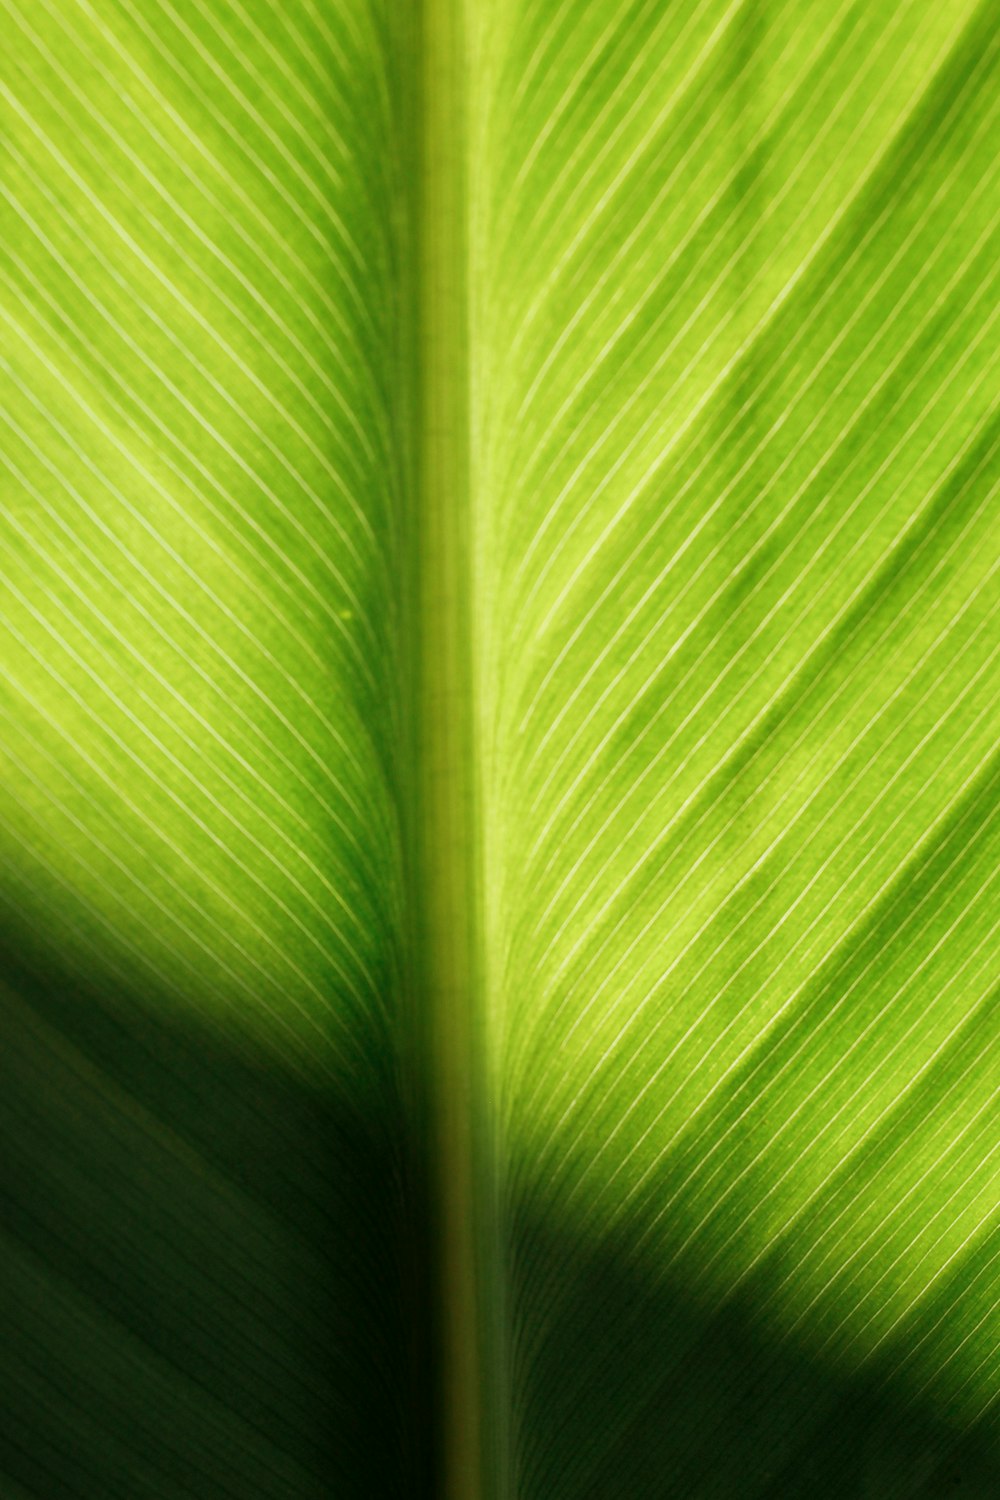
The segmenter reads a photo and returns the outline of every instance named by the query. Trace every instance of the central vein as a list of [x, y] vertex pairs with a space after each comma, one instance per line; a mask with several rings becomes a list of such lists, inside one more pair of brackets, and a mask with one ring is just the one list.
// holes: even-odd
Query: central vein
[[483, 1362], [478, 1274], [483, 1226], [476, 1202], [482, 1187], [478, 1161], [475, 1013], [479, 963], [476, 777], [469, 471], [469, 370], [466, 295], [467, 252], [464, 106], [465, 74], [461, 0], [418, 0], [421, 19], [419, 58], [421, 139], [419, 144], [417, 333], [418, 491], [413, 627], [415, 632], [414, 709], [416, 753], [413, 862], [417, 998], [427, 1022], [429, 1087], [437, 1222], [437, 1298], [440, 1370], [442, 1489], [446, 1500], [482, 1500]]

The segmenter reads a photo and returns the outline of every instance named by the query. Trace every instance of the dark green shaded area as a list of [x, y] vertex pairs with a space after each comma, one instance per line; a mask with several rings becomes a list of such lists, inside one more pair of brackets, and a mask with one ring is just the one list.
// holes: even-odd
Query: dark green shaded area
[[299, 1080], [186, 1021], [150, 993], [132, 994], [106, 977], [67, 972], [32, 939], [8, 929], [2, 934], [0, 1093], [0, 1485], [45, 1500], [132, 1500], [180, 1496], [267, 1500], [284, 1497], [429, 1495], [434, 1374], [429, 1352], [425, 1219], [419, 1184], [422, 1168], [401, 1116], [371, 1115], [324, 1086]]
[[[7, 927], [2, 938], [4, 1048], [0, 1054], [0, 1339], [0, 1492], [56, 1500], [161, 1497], [439, 1496], [434, 1445], [438, 1372], [428, 1298], [429, 1198], [417, 1115], [364, 1114], [328, 1089], [256, 1060], [108, 978], [69, 973], [32, 938]], [[1000, 1454], [991, 1424], [969, 1429], [937, 1404], [916, 1402], [877, 1365], [853, 1374], [812, 1356], [807, 1340], [783, 1340], [747, 1294], [711, 1307], [678, 1277], [657, 1280], [623, 1235], [586, 1237], [539, 1196], [509, 1208], [514, 1493], [742, 1500], [878, 1497], [882, 1500], [988, 1499], [1000, 1491]]]
[[512, 1259], [512, 1312], [517, 1330], [513, 1372], [519, 1427], [518, 1496], [541, 1497], [557, 1492], [634, 1500], [816, 1500], [989, 1500], [1000, 1492], [1000, 1448], [994, 1423], [971, 1428], [935, 1404], [916, 1401], [877, 1364], [852, 1373], [813, 1357], [808, 1342], [783, 1339], [746, 1294], [712, 1307], [680, 1278], [653, 1279], [650, 1267], [639, 1262], [625, 1236], [588, 1239], [572, 1233], [542, 1202], [525, 1200], [512, 1213], [518, 1247]]

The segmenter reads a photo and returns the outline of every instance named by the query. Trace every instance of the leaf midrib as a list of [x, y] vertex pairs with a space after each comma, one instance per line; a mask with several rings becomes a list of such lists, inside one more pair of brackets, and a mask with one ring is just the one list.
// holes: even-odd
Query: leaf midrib
[[444, 1500], [481, 1500], [495, 1489], [483, 1465], [488, 1354], [484, 1346], [490, 1255], [486, 1205], [492, 1188], [482, 1116], [484, 1071], [478, 1045], [476, 1006], [482, 970], [475, 703], [474, 591], [469, 474], [468, 244], [465, 139], [466, 59], [463, 0], [418, 0], [413, 59], [419, 127], [415, 190], [415, 328], [416, 500], [411, 552], [415, 567], [410, 584], [410, 703], [414, 775], [410, 790], [411, 959], [416, 1011], [423, 1018], [425, 1083], [430, 1115], [430, 1181], [436, 1223], [432, 1293], [436, 1306], [439, 1478]]

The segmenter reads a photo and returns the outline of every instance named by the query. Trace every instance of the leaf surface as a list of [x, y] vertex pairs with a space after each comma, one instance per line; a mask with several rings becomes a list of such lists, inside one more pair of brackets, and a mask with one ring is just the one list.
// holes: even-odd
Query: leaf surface
[[3, 142], [3, 696], [4, 1202], [3, 1474], [32, 1494], [54, 1496], [263, 1495], [398, 1494], [422, 1466], [410, 1397], [409, 1237], [408, 1015], [402, 978], [397, 576], [405, 451], [397, 378], [405, 221], [399, 172], [399, 25], [380, 4], [258, 6], [252, 3], [10, 0], [4, 9]]
[[999, 34], [995, 4], [827, 5], [777, 0], [514, 0], [257, 4], [247, 0], [2, 0], [3, 651], [0, 925], [3, 1006], [0, 1488], [17, 1497], [418, 1495], [552, 1497], [984, 1496], [998, 1489], [997, 791]]
[[992, 6], [593, 5], [497, 6], [483, 30], [482, 174], [475, 193], [477, 507], [491, 616], [484, 637], [492, 1029], [510, 1269], [512, 1492], [523, 1496], [985, 1494], [996, 1481], [997, 1049], [997, 323], [996, 12]]

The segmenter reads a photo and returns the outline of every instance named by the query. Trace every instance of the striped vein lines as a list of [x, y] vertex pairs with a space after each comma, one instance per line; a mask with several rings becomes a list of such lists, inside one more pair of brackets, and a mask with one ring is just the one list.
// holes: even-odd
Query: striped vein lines
[[[996, 1135], [1000, 402], [996, 6], [655, 0], [492, 0], [470, 9], [471, 436], [486, 844], [488, 1015], [512, 1264], [513, 1419], [524, 1495], [536, 1493], [559, 1441], [533, 1406], [568, 1283], [562, 1255], [540, 1248], [526, 1205], [552, 1203], [581, 1243], [625, 1245], [651, 1296], [679, 1284], [718, 1309], [751, 1298], [758, 1316], [832, 1366], [872, 1367], [919, 1399], [997, 1423], [1000, 1148]], [[202, 1440], [258, 1453], [261, 1496], [316, 1488], [309, 1319], [285, 1336], [279, 1292], [254, 1325], [252, 1303], [272, 1258], [318, 1292], [327, 1240], [360, 1307], [375, 1303], [398, 1202], [403, 878], [399, 823], [401, 577], [412, 454], [405, 303], [412, 290], [403, 12], [377, 1], [0, 0], [11, 59], [0, 87], [3, 546], [3, 938], [37, 928], [116, 991], [177, 1007], [234, 1066], [229, 1099], [268, 1133], [254, 1069], [266, 1055], [292, 1092], [346, 1093], [342, 1178], [305, 1175], [302, 1235], [281, 1225], [282, 1173], [249, 1181], [186, 1110], [154, 1109], [170, 1068], [146, 1097], [107, 1045], [14, 998], [23, 1055], [0, 1106], [50, 1129], [60, 1148], [43, 1163], [52, 1198], [83, 1214], [73, 1121], [89, 1110], [101, 1141], [132, 1139], [151, 1176], [139, 1192], [124, 1156], [93, 1189], [107, 1213], [73, 1267], [48, 1208], [23, 1201], [2, 1256], [29, 1306], [57, 1300], [19, 1349], [25, 1384], [45, 1405], [65, 1400], [43, 1358], [61, 1323], [83, 1328], [112, 1384], [140, 1371], [179, 1423], [192, 1420], [221, 1262], [196, 1275], [208, 1240], [163, 1186], [204, 1175], [196, 1203], [241, 1240], [227, 1318], [251, 1369], [227, 1392], [210, 1358]], [[190, 1298], [192, 1329], [170, 1353], [98, 1279], [104, 1252], [122, 1272], [146, 1253], [136, 1203], [166, 1192], [167, 1300]], [[658, 1393], [620, 1363], [627, 1394], [565, 1467], [562, 1493], [582, 1493]], [[105, 1436], [124, 1475], [144, 1443], [173, 1483], [169, 1445], [80, 1401], [71, 1419], [91, 1453]], [[295, 1387], [276, 1415], [256, 1406], [253, 1369]], [[307, 1156], [308, 1124], [276, 1123], [266, 1151]], [[574, 1378], [594, 1360], [585, 1321], [562, 1341]], [[677, 1483], [703, 1462], [705, 1430], [679, 1438]], [[350, 1361], [340, 1345], [325, 1400], [352, 1402]], [[50, 1066], [68, 1087], [50, 1118], [34, 1084]], [[390, 1390], [395, 1368], [387, 1334], [365, 1377]], [[366, 1153], [380, 1152], [384, 1198], [364, 1188]], [[251, 1493], [241, 1475], [222, 1475], [216, 1493]], [[35, 1171], [32, 1133], [10, 1170]]]
[[[399, 256], [388, 189], [394, 131], [385, 49], [371, 47], [374, 15], [362, 6], [322, 14], [307, 4], [265, 20], [244, 6], [163, 6], [155, 37], [139, 7], [3, 0], [14, 53], [0, 105], [6, 114], [4, 324], [6, 530], [18, 561], [6, 582], [6, 741], [13, 780], [3, 820], [26, 852], [9, 893], [24, 910], [72, 897], [157, 970], [187, 967], [193, 984], [271, 1016], [282, 1051], [297, 1027], [322, 1068], [327, 1048], [353, 1070], [390, 1029], [400, 893], [393, 761], [399, 732], [391, 696], [402, 469], [393, 452], [395, 358], [391, 330]], [[376, 177], [365, 169], [369, 154], [390, 164]]]
[[264, 6], [236, 0], [133, 5], [129, 0], [0, 0], [8, 62], [0, 86], [1, 535], [0, 928], [5, 970], [0, 1105], [4, 1347], [0, 1488], [48, 1494], [209, 1494], [252, 1500], [325, 1494], [332, 1460], [348, 1493], [393, 1493], [410, 1465], [404, 1403], [401, 1259], [405, 1258], [400, 924], [403, 899], [397, 785], [401, 727], [396, 695], [402, 505], [408, 488], [399, 327], [408, 249], [401, 210], [398, 23], [373, 0]]
[[[629, 225], [629, 235], [617, 253], [627, 264], [630, 257], [635, 262], [635, 245], [631, 243], [631, 238], [644, 228], [655, 231], [656, 243], [663, 243], [665, 261], [660, 276], [642, 288], [642, 294], [647, 297], [665, 284], [674, 288], [669, 275], [691, 239], [691, 229], [683, 220], [684, 199], [680, 198], [677, 207], [666, 213], [671, 197], [670, 189], [676, 185], [671, 174], [660, 189], [654, 201], [648, 208], [644, 206], [638, 225]], [[654, 320], [638, 319], [642, 338], [632, 356], [640, 352], [645, 345], [651, 343], [657, 352], [657, 359], [642, 383], [638, 384], [624, 402], [615, 401], [612, 422], [603, 439], [613, 434], [642, 392], [653, 384], [653, 378], [676, 351], [676, 342], [665, 341], [660, 337], [667, 327], [662, 316]], [[825, 56], [823, 43], [829, 39], [829, 32], [821, 33], [807, 61], [807, 66], [796, 72], [785, 86], [781, 101], [768, 124], [772, 127], [781, 119], [784, 106], [801, 95], [810, 78], [810, 67]], [[631, 307], [626, 316], [615, 328], [613, 336], [595, 350], [595, 358], [589, 361], [581, 390], [601, 371], [605, 361], [624, 331], [637, 321], [637, 310]], [[737, 168], [726, 167], [734, 180], [738, 177], [739, 167], [745, 167], [768, 138], [768, 130], [763, 126], [757, 139], [745, 146], [740, 142], [743, 159], [738, 159]], [[614, 283], [613, 267], [606, 277], [602, 277], [589, 290], [574, 317], [587, 313], [590, 326], [595, 322], [592, 301], [604, 287], [605, 280]], [[670, 115], [669, 107], [658, 115], [655, 128], [643, 137], [643, 149], [648, 153], [657, 143], [657, 136], [662, 134]], [[688, 277], [706, 263], [711, 264], [710, 256], [724, 243], [716, 232], [688, 272]], [[876, 58], [866, 59], [866, 65], [852, 81], [846, 95], [848, 99], [863, 86], [865, 75]], [[707, 112], [707, 126], [700, 126], [696, 144], [701, 140], [701, 130], [713, 125], [717, 128], [725, 122], [718, 107], [715, 114]], [[659, 401], [645, 423], [646, 429], [662, 423], [661, 405]], [[859, 132], [855, 123], [853, 135], [842, 145], [840, 160], [850, 161], [849, 146], [856, 143], [855, 137]], [[726, 207], [725, 192], [718, 188], [708, 201], [711, 209], [720, 202]], [[783, 197], [797, 181], [800, 169], [797, 161], [796, 169], [778, 197]], [[808, 206], [821, 194], [814, 184], [806, 207], [800, 210], [799, 219], [805, 218]], [[713, 290], [723, 285], [733, 266], [727, 263], [723, 274], [712, 283]], [[616, 186], [628, 187], [630, 173], [623, 169], [616, 178]], [[832, 231], [835, 219], [826, 224], [824, 233], [818, 237], [813, 252]], [[713, 337], [713, 342], [723, 333], [734, 316], [731, 311]], [[621, 297], [620, 293], [608, 299], [609, 311], [617, 312]], [[919, 99], [926, 86], [926, 77], [922, 75], [912, 99]], [[710, 302], [710, 294], [704, 294], [695, 310], [700, 313]], [[698, 188], [703, 176], [709, 176], [706, 166], [702, 165], [693, 185]], [[584, 513], [577, 506], [572, 523], [573, 528], [578, 527]], [[588, 452], [575, 471], [582, 474], [592, 455]], [[585, 410], [583, 417], [573, 430], [576, 435], [582, 430], [589, 412]], [[697, 163], [703, 154], [690, 149], [685, 153], [684, 162], [689, 154]], [[526, 478], [533, 478], [536, 484], [539, 479], [531, 475], [533, 455], [525, 469]], [[657, 75], [666, 74], [672, 52], [660, 67]], [[576, 393], [575, 387], [565, 406], [559, 409], [559, 416], [571, 405]], [[695, 216], [695, 228], [699, 225], [706, 210], [699, 205], [699, 212]], [[737, 246], [736, 259], [747, 253], [747, 245]], [[793, 286], [803, 273], [804, 263], [788, 285]], [[552, 476], [551, 466], [540, 477], [543, 483]], [[552, 510], [546, 510], [544, 524], [551, 524]], [[551, 548], [545, 548], [544, 558], [550, 566]], [[599, 458], [604, 444], [595, 445], [594, 455]], [[885, 47], [891, 41], [891, 37], [880, 38], [880, 46]], [[786, 286], [775, 305], [779, 305], [789, 291]], [[881, 92], [891, 98], [891, 90], [883, 85]], [[608, 465], [603, 464], [604, 473], [598, 477], [606, 480]], [[915, 43], [911, 37], [906, 50], [911, 52]], [[883, 141], [879, 150], [883, 156], [888, 149]], [[896, 121], [897, 128], [905, 118], [906, 111]], [[899, 63], [886, 82], [891, 83]], [[846, 104], [842, 99], [837, 107], [842, 111]], [[730, 206], [727, 217], [732, 218], [734, 210]], [[698, 358], [705, 352], [703, 348], [696, 351]], [[564, 500], [568, 490], [560, 493], [560, 499]], [[556, 545], [561, 547], [563, 540], [557, 537]], [[558, 342], [549, 352], [549, 359], [557, 346]], [[676, 291], [682, 291], [686, 283], [682, 283]], [[532, 537], [532, 548], [538, 544]], [[766, 208], [773, 212], [772, 204]], [[811, 141], [810, 150], [815, 148]]]
[[[681, 1285], [721, 1307], [751, 1291], [757, 1312], [828, 1360], [898, 1372], [914, 1393], [947, 1394], [973, 1421], [996, 1413], [998, 1313], [990, 1271], [1000, 1208], [995, 1071], [1000, 942], [996, 919], [1000, 464], [996, 21], [990, 6], [815, 7], [692, 4], [501, 9], [481, 124], [490, 169], [474, 203], [477, 479], [496, 691], [487, 704], [494, 1030], [512, 1242], [515, 1407], [525, 1493], [546, 1474], [544, 1415], [527, 1401], [558, 1345], [567, 1371], [601, 1381], [587, 1327], [556, 1333], [567, 1267], [535, 1248], [534, 1205], [553, 1202], [584, 1244], [625, 1244], [650, 1288]], [[580, 1494], [622, 1435], [597, 1430], [564, 1485]], [[656, 1395], [631, 1371], [626, 1428]]]

